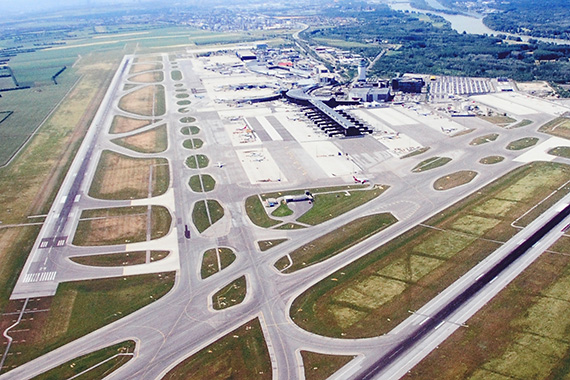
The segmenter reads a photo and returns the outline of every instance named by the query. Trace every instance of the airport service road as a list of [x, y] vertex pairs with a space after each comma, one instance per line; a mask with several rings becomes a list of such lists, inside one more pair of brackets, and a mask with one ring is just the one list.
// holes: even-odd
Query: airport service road
[[[414, 139], [431, 146], [430, 153], [404, 160], [393, 158], [371, 167], [367, 175], [373, 182], [391, 187], [380, 197], [331, 221], [304, 230], [290, 231], [271, 230], [255, 227], [248, 220], [244, 210], [244, 200], [249, 195], [278, 190], [347, 184], [340, 178], [324, 178], [323, 169], [305, 153], [298, 141], [266, 142], [259, 144], [267, 149], [279, 164], [288, 163], [298, 165], [300, 169], [285, 168], [288, 183], [251, 183], [235, 151], [225, 126], [208, 95], [191, 96], [190, 113], [178, 113], [175, 82], [170, 76], [174, 63], [162, 54], [167, 113], [145, 130], [167, 121], [168, 125], [169, 148], [163, 153], [152, 155], [135, 153], [110, 143], [108, 129], [114, 115], [129, 115], [116, 107], [124, 84], [129, 82], [126, 73], [134, 57], [126, 57], [117, 74], [91, 129], [67, 177], [13, 294], [15, 298], [54, 294], [58, 282], [177, 270], [176, 284], [170, 293], [139, 311], [43, 356], [4, 375], [0, 379], [29, 378], [76, 357], [122, 340], [133, 339], [137, 341], [137, 353], [129, 363], [107, 378], [112, 379], [158, 379], [179, 362], [254, 318], [259, 317], [271, 356], [274, 379], [303, 378], [303, 370], [298, 353], [300, 349], [333, 354], [354, 354], [360, 357], [345, 368], [339, 376], [345, 378], [370, 365], [407, 335], [406, 323], [415, 324], [422, 322], [416, 316], [391, 333], [377, 338], [353, 340], [333, 339], [312, 334], [297, 327], [289, 317], [289, 309], [294, 299], [310, 286], [504, 174], [522, 164], [513, 160], [522, 152], [505, 151], [504, 146], [521, 135], [521, 130], [505, 130], [475, 121], [477, 132], [452, 138], [442, 137], [431, 129], [426, 132], [411, 128], [407, 131]], [[60, 230], [71, 238], [82, 209], [122, 206], [132, 204], [164, 205], [172, 212], [173, 222], [169, 235], [155, 241], [109, 247], [73, 247], [68, 240], [59, 245], [51, 240], [49, 250], [40, 246]], [[167, 157], [171, 170], [170, 190], [164, 196], [134, 201], [102, 201], [86, 197], [102, 149], [109, 149], [136, 157]], [[380, 212], [392, 212], [400, 222], [326, 261], [289, 275], [280, 274], [273, 266], [276, 260], [294, 249], [359, 217]], [[168, 265], [159, 262], [126, 268], [97, 268], [80, 266], [71, 262], [67, 257], [130, 250], [169, 249], [174, 253]], [[225, 217], [201, 235], [191, 224], [191, 205], [203, 199], [217, 199], [224, 208]], [[235, 262], [224, 270], [204, 280], [199, 277], [203, 251], [219, 246], [231, 247], [237, 254]], [[222, 311], [212, 310], [212, 294], [244, 274], [247, 282], [247, 296], [243, 303]], [[466, 169], [478, 171], [477, 179], [466, 185], [442, 193], [433, 189], [433, 181], [446, 174]], [[199, 152], [184, 149], [180, 120], [183, 116], [196, 116], [204, 146]], [[183, 74], [185, 87], [201, 90], [201, 85], [194, 59], [179, 59], [176, 63]], [[217, 182], [213, 192], [194, 194], [188, 187], [189, 178], [196, 174], [211, 174]], [[454, 158], [448, 165], [422, 173], [413, 174], [410, 169], [423, 160], [436, 155]], [[197, 153], [210, 157], [210, 167], [192, 171], [183, 164], [188, 156]], [[476, 147], [467, 145], [473, 138], [493, 131], [501, 134], [497, 141]], [[266, 252], [260, 253], [256, 241], [284, 237], [291, 239]], [[44, 272], [56, 272], [55, 278], [25, 282], [42, 262], [46, 263]], [[334, 140], [339, 147], [358, 155], [358, 140]], [[477, 162], [482, 158], [495, 154], [507, 157], [501, 164], [483, 166]], [[71, 194], [73, 202], [67, 219], [58, 218], [67, 202]], [[546, 137], [527, 127], [523, 135]], [[184, 237], [185, 224], [191, 228], [191, 240]], [[376, 144], [371, 138], [361, 141], [369, 146]], [[291, 177], [296, 171], [308, 174]], [[222, 168], [215, 166], [216, 161], [224, 163]]]

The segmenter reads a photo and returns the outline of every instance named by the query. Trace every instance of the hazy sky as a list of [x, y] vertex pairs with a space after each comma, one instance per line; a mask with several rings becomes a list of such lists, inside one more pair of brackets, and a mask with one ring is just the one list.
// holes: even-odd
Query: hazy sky
[[44, 10], [65, 7], [71, 7], [79, 5], [84, 6], [91, 4], [92, 5], [118, 3], [136, 2], [138, 0], [121, 0], [117, 1], [103, 0], [0, 0], [0, 10], [5, 11], [11, 11], [19, 13], [26, 12], [42, 11]]

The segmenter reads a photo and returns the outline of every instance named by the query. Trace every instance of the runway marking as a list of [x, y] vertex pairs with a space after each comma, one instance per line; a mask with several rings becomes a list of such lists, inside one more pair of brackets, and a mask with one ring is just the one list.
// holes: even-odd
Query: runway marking
[[39, 247], [40, 249], [49, 248], [52, 246], [53, 242], [53, 238], [43, 238], [40, 243]]
[[61, 237], [57, 239], [56, 247], [57, 245], [57, 247], [61, 247], [61, 246], [65, 245], [67, 238], [68, 237]]
[[45, 282], [54, 280], [56, 276], [57, 271], [53, 271], [51, 272], [44, 272], [30, 273], [26, 274], [26, 275], [23, 281], [25, 283]]

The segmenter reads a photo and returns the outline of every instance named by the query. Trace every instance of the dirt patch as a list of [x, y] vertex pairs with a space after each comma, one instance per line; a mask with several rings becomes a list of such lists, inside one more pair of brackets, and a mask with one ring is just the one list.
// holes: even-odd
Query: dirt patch
[[110, 134], [117, 134], [134, 131], [135, 130], [150, 125], [150, 121], [146, 120], [142, 120], [130, 118], [122, 116], [115, 116], [110, 130]]

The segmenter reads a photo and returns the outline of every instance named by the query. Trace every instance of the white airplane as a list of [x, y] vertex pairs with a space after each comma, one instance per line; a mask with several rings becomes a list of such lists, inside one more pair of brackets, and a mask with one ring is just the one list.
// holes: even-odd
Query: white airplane
[[354, 176], [353, 177], [353, 178], [355, 182], [355, 183], [359, 183], [363, 184], [368, 183], [371, 181], [367, 178], [360, 179]]
[[216, 165], [219, 169], [220, 168], [224, 167], [225, 163], [219, 162], [217, 162]]

